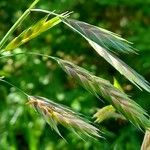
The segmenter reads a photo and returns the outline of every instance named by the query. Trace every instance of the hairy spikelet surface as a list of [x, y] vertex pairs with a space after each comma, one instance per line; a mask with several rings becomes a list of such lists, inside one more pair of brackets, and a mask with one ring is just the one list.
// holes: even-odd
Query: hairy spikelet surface
[[101, 96], [106, 99], [109, 103], [115, 107], [117, 111], [119, 111], [124, 117], [130, 121], [137, 127], [141, 129], [142, 128], [146, 129], [150, 127], [150, 120], [148, 119], [148, 115], [142, 107], [132, 100], [124, 93], [117, 88], [113, 86], [110, 82], [106, 80], [96, 76], [92, 74], [86, 70], [68, 61], [63, 60], [58, 58], [56, 58], [59, 64], [65, 72], [76, 80], [87, 90], [93, 94], [97, 97], [100, 98], [100, 96]]
[[117, 52], [114, 50], [117, 50], [121, 52], [128, 53], [135, 52], [131, 45], [130, 46], [131, 43], [126, 40], [122, 38], [116, 34], [101, 28], [99, 28], [95, 26], [77, 20], [67, 19], [63, 19], [63, 22], [71, 28], [76, 31], [85, 38], [98, 54], [102, 57], [130, 81], [137, 86], [137, 87], [142, 88], [149, 92], [150, 92], [150, 86], [148, 82], [144, 79], [144, 77], [139, 74], [121, 60], [115, 55], [111, 52]]
[[76, 113], [70, 109], [66, 107], [56, 103], [48, 99], [42, 97], [36, 96], [29, 96], [28, 98], [29, 102], [28, 103], [32, 105], [37, 111], [38, 112], [43, 116], [46, 121], [51, 127], [53, 129], [61, 136], [61, 134], [58, 129], [57, 124], [58, 123], [59, 123], [70, 129], [75, 132], [78, 133], [78, 131], [82, 134], [86, 135], [90, 137], [101, 137], [99, 134], [99, 129], [90, 124], [89, 122], [81, 117]]
[[69, 25], [79, 33], [84, 36], [84, 37], [89, 39], [94, 42], [95, 42], [101, 46], [111, 51], [116, 51], [116, 50], [120, 52], [127, 53], [135, 53], [134, 49], [131, 45], [131, 42], [128, 41], [120, 37], [121, 36], [110, 31], [106, 30], [102, 28], [97, 27], [84, 22], [72, 19], [63, 19], [64, 22]]

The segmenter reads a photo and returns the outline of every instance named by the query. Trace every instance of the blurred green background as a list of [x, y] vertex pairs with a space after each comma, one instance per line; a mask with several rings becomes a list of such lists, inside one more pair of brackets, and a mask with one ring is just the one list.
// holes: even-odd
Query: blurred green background
[[[59, 129], [68, 142], [67, 143], [53, 131], [37, 113], [24, 103], [28, 102], [23, 95], [17, 90], [4, 83], [0, 82], [0, 150], [87, 150], [139, 150], [143, 139], [144, 133], [135, 128], [131, 123], [111, 119], [101, 124], [95, 124], [99, 129], [105, 131], [104, 139], [95, 140], [91, 139], [84, 141], [78, 138], [75, 134], [60, 126]], [[119, 57], [150, 81], [150, 0], [77, 0], [40, 0], [36, 7], [49, 10], [56, 10], [57, 14], [66, 11], [74, 11], [71, 17], [80, 20], [99, 26], [122, 35], [125, 38], [134, 43], [134, 47], [139, 50], [139, 55], [126, 55], [120, 54]], [[95, 119], [90, 119], [96, 111], [96, 109], [107, 105], [94, 97], [65, 74], [55, 63], [48, 59], [37, 56], [18, 55], [18, 56], [0, 59], [0, 76], [5, 76], [6, 81], [9, 81], [29, 94], [43, 96], [70, 107], [74, 110], [82, 113], [87, 116], [92, 122]], [[146, 92], [141, 91], [134, 86], [109, 65], [103, 58], [99, 57], [83, 38], [69, 29], [64, 24], [60, 24], [45, 33], [13, 51], [15, 53], [24, 51], [31, 52], [38, 52], [59, 57], [73, 62], [87, 69], [97, 75], [113, 82], [114, 75], [125, 90], [127, 94], [131, 95], [133, 99], [149, 112], [150, 108], [150, 94]], [[28, 8], [32, 1], [16, 0], [0, 0], [0, 40], [22, 13]], [[32, 13], [14, 33], [10, 38], [10, 40], [19, 34], [23, 30], [39, 19], [43, 15], [38, 13]]]

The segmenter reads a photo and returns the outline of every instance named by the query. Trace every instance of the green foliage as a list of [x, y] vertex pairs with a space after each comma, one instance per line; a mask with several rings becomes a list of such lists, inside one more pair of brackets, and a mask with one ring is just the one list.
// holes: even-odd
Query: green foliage
[[[28, 55], [26, 54], [16, 55], [16, 53], [20, 53], [28, 51], [37, 53], [38, 52], [54, 56], [60, 57], [65, 60], [68, 60], [89, 70], [98, 76], [112, 81], [114, 76], [118, 79], [124, 91], [131, 95], [140, 105], [136, 106], [142, 110], [141, 106], [148, 111], [149, 114], [150, 105], [149, 102], [149, 95], [145, 92], [140, 92], [136, 89], [116, 72], [113, 68], [91, 51], [89, 45], [81, 38], [68, 30], [66, 26], [60, 25], [40, 35], [40, 37], [35, 39], [21, 47], [14, 49], [11, 53], [14, 57], [9, 57], [1, 58], [0, 67], [1, 65], [0, 76], [5, 76], [6, 80], [10, 81], [18, 87], [30, 95], [40, 95], [49, 99], [56, 99], [56, 103], [61, 103], [70, 106], [75, 110], [91, 117], [96, 112], [96, 108], [102, 108], [104, 104], [75, 84], [68, 76], [64, 76], [64, 74], [56, 64], [46, 57], [38, 55]], [[62, 127], [59, 128], [61, 132], [66, 139], [68, 143], [52, 132], [44, 120], [25, 104], [26, 100], [23, 95], [14, 88], [9, 86], [1, 81], [0, 92], [0, 149], [27, 149], [35, 150], [40, 149], [64, 150], [71, 149], [96, 149], [102, 149], [106, 150], [110, 149], [127, 150], [139, 150], [144, 135], [132, 125], [118, 120], [107, 120], [97, 127], [104, 132], [107, 140], [99, 139], [96, 141], [90, 139], [83, 141], [74, 134]], [[125, 0], [121, 2], [117, 0], [102, 0], [84, 1], [86, 0], [72, 1], [68, 0], [60, 1], [56, 0], [50, 1], [41, 0], [37, 6], [40, 8], [50, 10], [56, 10], [61, 13], [67, 10], [74, 11], [72, 18], [84, 21], [97, 26], [104, 27], [116, 33], [120, 34], [125, 38], [135, 43], [135, 47], [140, 50], [137, 52], [141, 55], [135, 55], [131, 53], [130, 55], [122, 55], [121, 57], [126, 63], [130, 65], [148, 80], [149, 80], [150, 72], [149, 68], [150, 66], [149, 59], [150, 55], [149, 50], [150, 47], [149, 42], [149, 17], [150, 13], [149, 8], [149, 1], [132, 0], [134, 1]], [[0, 0], [0, 35], [1, 39], [10, 28], [29, 6], [30, 5], [22, 1]], [[42, 13], [31, 12], [26, 19], [9, 38], [6, 44], [10, 43], [14, 38], [18, 36], [28, 27], [32, 26], [38, 22], [43, 17]], [[2, 54], [5, 55], [10, 54], [10, 52], [6, 52]], [[142, 112], [139, 116], [143, 116], [144, 109]], [[109, 45], [111, 49], [111, 43], [104, 43]], [[94, 88], [91, 86], [90, 90]], [[95, 95], [98, 97], [101, 95]]]

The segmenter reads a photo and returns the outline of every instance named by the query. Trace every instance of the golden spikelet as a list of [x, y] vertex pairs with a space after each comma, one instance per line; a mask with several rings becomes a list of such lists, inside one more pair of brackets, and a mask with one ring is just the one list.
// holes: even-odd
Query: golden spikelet
[[36, 96], [29, 96], [28, 99], [29, 100], [28, 104], [31, 104], [36, 110], [38, 112], [43, 116], [46, 121], [51, 127], [53, 129], [62, 137], [61, 134], [58, 129], [57, 124], [58, 123], [62, 124], [62, 125], [71, 129], [71, 130], [77, 132], [75, 133], [80, 133], [86, 135], [90, 137], [101, 137], [99, 134], [99, 129], [95, 127], [88, 122], [84, 119], [79, 116], [78, 114], [66, 107], [59, 104], [55, 103], [54, 102], [42, 97]]

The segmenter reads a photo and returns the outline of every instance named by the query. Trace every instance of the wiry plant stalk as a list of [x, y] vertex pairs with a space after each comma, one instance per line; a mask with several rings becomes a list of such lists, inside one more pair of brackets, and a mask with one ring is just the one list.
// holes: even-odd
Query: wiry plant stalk
[[57, 59], [58, 62], [62, 68], [65, 72], [76, 80], [86, 89], [97, 97], [99, 98], [99, 94], [100, 95], [106, 99], [109, 103], [113, 105], [116, 109], [118, 111], [127, 119], [133, 123], [134, 125], [140, 129], [142, 128], [146, 129], [150, 128], [150, 120], [148, 119], [148, 115], [142, 107], [132, 100], [124, 93], [115, 87], [108, 81], [93, 75], [91, 73], [84, 69], [67, 61], [65, 61], [61, 59]]
[[54, 12], [46, 10], [44, 9], [45, 10], [41, 9], [31, 9], [32, 12], [38, 12], [42, 13], [51, 14], [58, 17], [63, 18], [61, 19], [69, 17], [71, 13], [72, 13], [74, 12], [70, 12], [66, 11], [66, 12], [62, 14], [58, 14], [53, 11]]
[[58, 129], [57, 124], [58, 123], [59, 123], [70, 129], [76, 133], [78, 134], [79, 132], [82, 134], [86, 135], [90, 137], [101, 137], [99, 134], [99, 129], [95, 127], [88, 122], [84, 119], [78, 115], [78, 114], [66, 107], [59, 104], [55, 103], [52, 101], [42, 97], [36, 96], [28, 96], [28, 100], [29, 100], [28, 104], [31, 104], [37, 111], [38, 112], [43, 116], [46, 121], [51, 127], [53, 129], [62, 137], [62, 136]]

